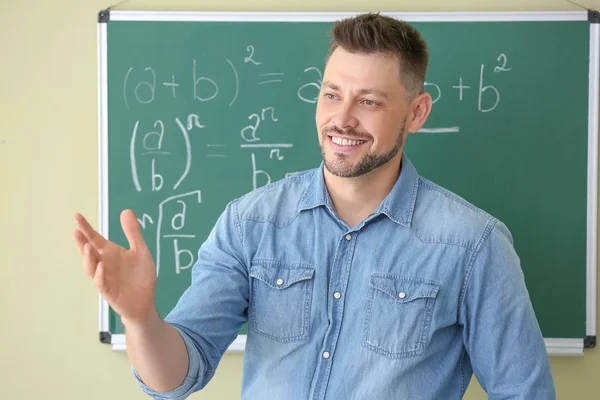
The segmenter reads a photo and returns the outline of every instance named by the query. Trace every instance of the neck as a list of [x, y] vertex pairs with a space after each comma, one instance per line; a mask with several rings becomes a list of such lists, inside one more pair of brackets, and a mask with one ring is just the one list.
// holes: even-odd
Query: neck
[[386, 196], [390, 193], [399, 176], [401, 168], [400, 163], [401, 158], [398, 156], [378, 168], [358, 177], [350, 178], [344, 178], [333, 175], [325, 167], [324, 172], [324, 177], [325, 183], [334, 207], [339, 217], [351, 228], [366, 218], [376, 209]]

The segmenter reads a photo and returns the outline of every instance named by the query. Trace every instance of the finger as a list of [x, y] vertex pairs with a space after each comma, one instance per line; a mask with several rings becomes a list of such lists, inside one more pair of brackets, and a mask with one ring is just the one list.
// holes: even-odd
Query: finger
[[77, 213], [75, 216], [75, 220], [77, 224], [77, 228], [86, 238], [89, 243], [97, 250], [103, 247], [106, 241], [100, 234], [93, 229], [86, 219], [82, 215]]
[[147, 248], [146, 244], [143, 237], [139, 223], [133, 211], [131, 210], [124, 210], [120, 216], [122, 228], [125, 235], [129, 243], [130, 249], [134, 251], [139, 250], [143, 250]]
[[72, 232], [72, 233], [75, 243], [81, 257], [83, 257], [84, 253], [84, 247], [85, 243], [88, 243], [87, 239], [83, 234], [82, 232], [76, 229]]
[[107, 288], [105, 276], [105, 266], [104, 262], [98, 262], [97, 266], [93, 280], [96, 287], [100, 293], [107, 301], [112, 299], [107, 298], [111, 294], [107, 293]]
[[93, 279], [95, 275], [97, 267], [98, 262], [93, 250], [89, 243], [85, 243], [83, 247], [83, 263], [85, 272], [89, 277]]

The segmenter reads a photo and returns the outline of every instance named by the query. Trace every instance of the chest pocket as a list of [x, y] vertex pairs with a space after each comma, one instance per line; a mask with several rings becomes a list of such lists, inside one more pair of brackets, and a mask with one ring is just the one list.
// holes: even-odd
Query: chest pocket
[[249, 312], [250, 318], [250, 324], [254, 332], [279, 342], [288, 342], [306, 340], [309, 336], [310, 313], [312, 301], [314, 268], [305, 264], [289, 263], [267, 260], [254, 261], [249, 272], [252, 280], [252, 295]]
[[369, 295], [366, 307], [366, 318], [364, 328], [362, 345], [369, 349], [385, 356], [396, 359], [414, 356], [422, 354], [429, 340], [430, 334], [430, 323], [435, 302], [439, 289], [439, 283], [414, 277], [403, 277], [384, 274], [372, 274], [369, 283]]

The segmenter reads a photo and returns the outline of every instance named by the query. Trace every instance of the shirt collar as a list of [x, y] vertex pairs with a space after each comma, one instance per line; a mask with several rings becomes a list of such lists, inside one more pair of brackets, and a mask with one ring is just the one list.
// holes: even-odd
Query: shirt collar
[[[384, 214], [393, 221], [401, 225], [409, 227], [411, 223], [419, 184], [418, 174], [414, 166], [403, 152], [401, 162], [402, 169], [400, 175], [389, 194], [383, 200], [372, 215]], [[329, 195], [325, 185], [323, 173], [324, 165], [322, 161], [320, 167], [315, 170], [307, 185], [299, 202], [298, 209], [299, 211], [311, 209], [320, 206], [325, 206], [335, 215], [334, 209]]]

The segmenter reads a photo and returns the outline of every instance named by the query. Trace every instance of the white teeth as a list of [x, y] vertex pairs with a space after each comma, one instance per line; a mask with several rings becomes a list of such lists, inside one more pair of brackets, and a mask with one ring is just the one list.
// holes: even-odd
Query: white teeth
[[356, 141], [354, 140], [350, 140], [343, 138], [333, 137], [332, 135], [332, 141], [337, 144], [339, 145], [346, 146], [353, 146], [364, 143], [366, 141], [360, 140]]

